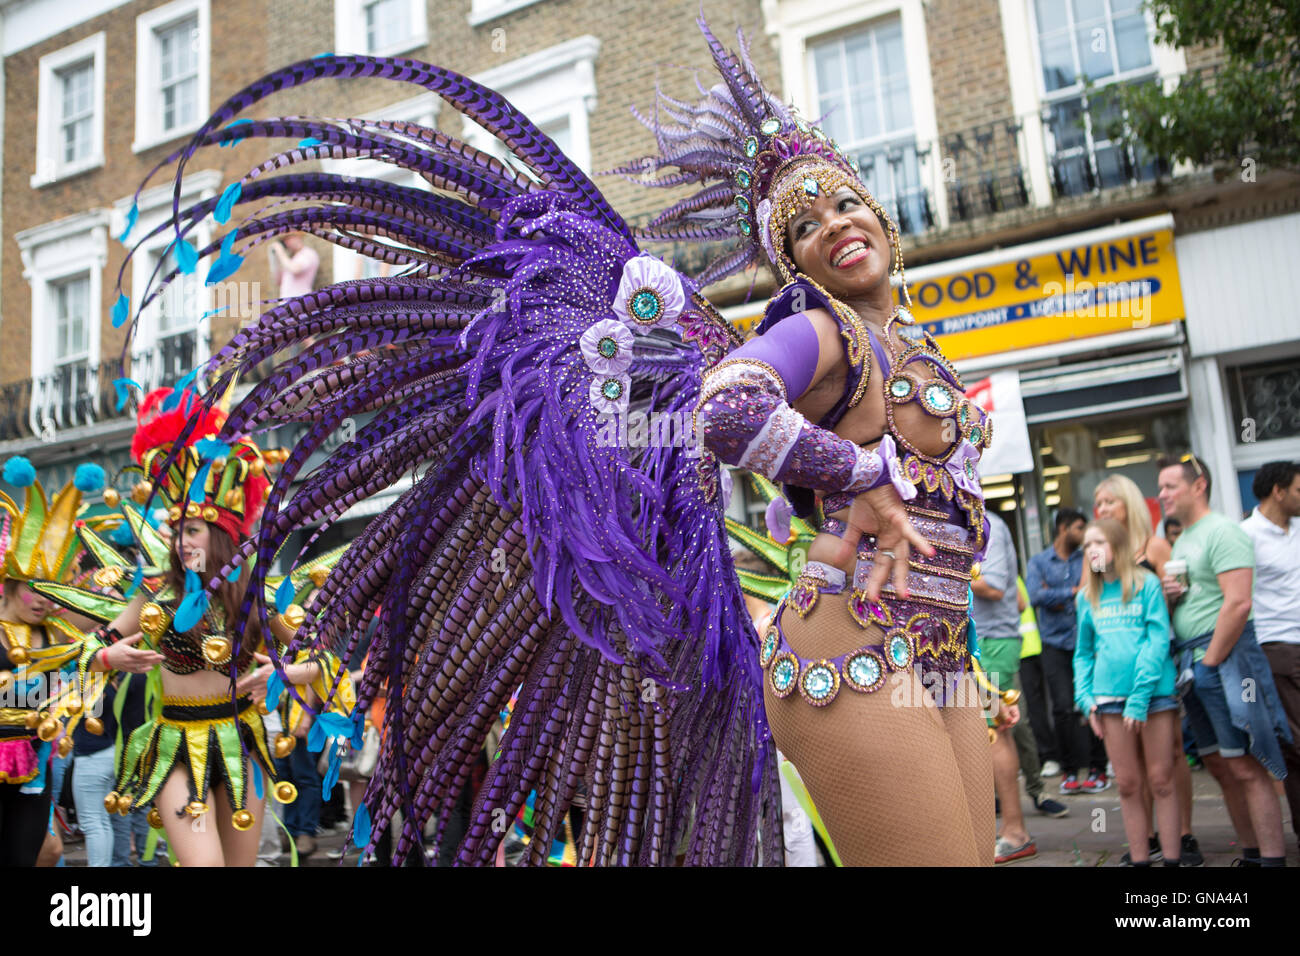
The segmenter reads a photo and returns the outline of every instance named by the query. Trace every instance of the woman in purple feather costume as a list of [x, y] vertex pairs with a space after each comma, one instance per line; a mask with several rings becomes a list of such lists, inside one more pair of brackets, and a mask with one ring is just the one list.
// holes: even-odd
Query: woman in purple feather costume
[[[781, 196], [798, 195], [805, 169], [834, 195], [855, 176], [834, 150], [761, 89], [745, 54], [729, 55], [701, 23], [724, 81], [696, 105], [664, 100], [659, 109], [677, 123], [656, 128], [662, 184], [701, 183], [705, 188], [645, 230], [633, 230], [553, 142], [499, 95], [447, 69], [407, 60], [325, 55], [282, 69], [229, 98], [175, 157], [177, 184], [197, 150], [254, 136], [300, 140], [227, 187], [221, 198], [175, 209], [171, 224], [182, 270], [215, 255], [208, 279], [230, 276], [249, 248], [289, 231], [305, 231], [394, 266], [395, 276], [346, 282], [271, 306], [202, 369], [209, 405], [266, 359], [278, 363], [231, 411], [223, 435], [251, 434], [291, 422], [306, 428], [272, 488], [260, 528], [231, 563], [257, 556], [241, 616], [267, 623], [262, 583], [276, 561], [295, 563], [320, 533], [355, 504], [404, 480], [409, 484], [337, 563], [299, 633], [299, 641], [349, 657], [362, 620], [381, 619], [358, 696], [357, 720], [379, 692], [386, 695], [384, 743], [352, 835], [363, 853], [400, 810], [403, 821], [393, 852], [401, 858], [457, 799], [498, 713], [517, 689], [514, 716], [475, 802], [456, 862], [490, 865], [507, 828], [531, 793], [536, 834], [525, 862], [541, 864], [581, 786], [588, 796], [577, 852], [582, 865], [670, 864], [680, 846], [689, 865], [781, 863], [779, 790], [763, 699], [772, 656], [752, 631], [729, 554], [718, 457], [683, 436], [625, 440], [627, 415], [687, 422], [697, 409], [711, 448], [798, 486], [843, 494], [831, 513], [860, 528], [872, 513], [906, 569], [905, 535], [922, 555], [944, 544], [901, 510], [898, 494], [916, 498], [959, 549], [941, 572], [962, 588], [981, 533], [973, 461], [988, 426], [944, 378], [964, 437], [952, 454], [916, 459], [935, 495], [920, 494], [883, 460], [894, 438], [868, 452], [863, 412], [881, 411], [883, 372], [867, 378], [873, 344], [859, 315], [805, 281], [785, 289], [771, 317], [807, 312], [762, 337], [775, 359], [749, 352], [699, 289], [768, 253], [792, 275]], [[376, 77], [420, 85], [497, 137], [528, 174], [439, 132], [396, 121], [235, 118], [276, 91], [327, 77]], [[922, 663], [935, 629], [933, 667], [959, 675], [966, 665], [962, 612], [926, 603], [918, 583], [898, 577], [899, 591], [861, 608], [863, 615], [931, 610], [895, 629]], [[637, 240], [744, 241], [694, 279], [642, 252]], [[317, 159], [376, 159], [419, 174], [428, 190], [297, 168]], [[854, 708], [886, 698], [863, 693], [813, 715], [821, 739], [881, 733]], [[888, 219], [879, 213], [866, 266], [842, 295], [878, 298]], [[829, 415], [846, 437], [805, 424], [792, 445], [780, 382], [810, 415]], [[195, 250], [187, 238], [209, 213], [221, 222], [256, 204], [221, 240]], [[930, 411], [899, 406], [900, 443]], [[899, 767], [855, 766], [849, 783], [903, 773]], [[944, 766], [923, 757], [918, 775], [958, 774], [952, 755]], [[974, 822], [967, 818], [961, 861], [976, 861]], [[348, 421], [355, 438], [327, 452], [326, 441]], [[846, 839], [859, 818], [830, 810]], [[848, 598], [827, 595], [814, 613], [823, 617]], [[280, 549], [298, 531], [306, 541], [297, 556]], [[986, 753], [960, 766], [987, 777]], [[841, 219], [846, 210], [814, 204], [816, 215]], [[880, 657], [879, 666], [903, 670], [910, 659]], [[868, 575], [876, 539], [863, 539]], [[774, 714], [794, 702], [772, 698]]]

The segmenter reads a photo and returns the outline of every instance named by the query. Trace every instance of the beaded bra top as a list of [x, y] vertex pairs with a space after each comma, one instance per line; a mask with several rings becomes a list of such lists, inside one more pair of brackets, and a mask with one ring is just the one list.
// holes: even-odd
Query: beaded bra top
[[[158, 641], [158, 651], [163, 657], [162, 666], [172, 673], [180, 675], [190, 674], [204, 669], [227, 674], [230, 668], [229, 648], [232, 644], [226, 632], [224, 612], [218, 604], [212, 604], [196, 628], [180, 634], [169, 625]], [[235, 663], [237, 672], [242, 673], [253, 661], [254, 648], [246, 641]], [[227, 650], [223, 656], [220, 651], [223, 647]]]
[[[872, 369], [871, 356], [883, 377], [887, 431], [904, 451], [899, 463], [904, 477], [916, 486], [955, 502], [967, 515], [976, 535], [976, 548], [984, 542], [984, 513], [977, 466], [980, 454], [992, 441], [992, 422], [985, 411], [965, 396], [965, 386], [928, 331], [919, 326], [905, 307], [898, 308], [885, 327], [885, 344], [865, 324], [858, 315], [813, 281], [800, 276], [779, 291], [769, 304], [759, 327], [760, 333], [797, 311], [794, 304], [802, 304], [804, 310], [819, 305], [835, 317], [845, 343], [850, 369], [840, 401], [816, 424], [830, 430], [864, 397]], [[953, 421], [953, 438], [939, 456], [928, 455], [908, 439], [895, 422], [895, 408], [908, 403], [919, 405], [929, 416]], [[822, 511], [830, 513], [851, 505], [853, 494], [839, 493], [825, 496]], [[940, 378], [925, 380], [907, 372], [918, 365], [929, 365]], [[888, 344], [894, 331], [909, 345], [900, 352]]]

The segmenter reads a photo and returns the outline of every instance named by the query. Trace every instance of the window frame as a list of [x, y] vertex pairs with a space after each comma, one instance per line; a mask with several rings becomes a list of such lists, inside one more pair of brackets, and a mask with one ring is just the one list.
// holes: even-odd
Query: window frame
[[[322, 159], [321, 167], [323, 172], [341, 175], [378, 179], [391, 183], [414, 186], [426, 189], [432, 188], [416, 173], [375, 159]], [[375, 110], [366, 111], [361, 118], [408, 122], [434, 129], [442, 101], [435, 93], [424, 93]], [[338, 280], [356, 277], [359, 264], [364, 271], [364, 257], [353, 250], [331, 243], [332, 274]]]
[[[139, 153], [193, 133], [201, 127], [211, 113], [210, 92], [211, 38], [209, 0], [175, 0], [142, 14], [136, 20], [136, 107], [134, 152]], [[161, 125], [162, 109], [159, 70], [158, 32], [192, 17], [197, 18], [198, 42], [198, 64], [195, 120], [164, 131]]]
[[376, 50], [368, 50], [364, 12], [368, 0], [334, 0], [334, 53], [341, 55], [396, 56], [425, 47], [429, 41], [428, 14], [423, 0], [407, 0], [408, 31], [402, 40], [388, 47]]
[[[30, 179], [30, 186], [35, 189], [104, 166], [105, 88], [106, 36], [103, 31], [40, 58], [38, 72], [37, 144], [35, 170]], [[93, 73], [91, 97], [92, 107], [90, 151], [85, 158], [70, 162], [63, 160], [63, 104], [62, 75], [70, 68], [90, 62]]]
[[478, 26], [510, 13], [536, 4], [542, 0], [471, 0], [471, 7], [468, 17], [468, 23], [472, 26]]
[[[475, 75], [474, 80], [497, 91], [540, 127], [564, 118], [568, 121], [571, 146], [566, 155], [584, 172], [591, 174], [592, 160], [589, 116], [597, 107], [595, 64], [602, 43], [597, 37], [588, 33]], [[471, 146], [500, 157], [499, 140], [465, 117], [462, 127], [462, 138]]]
[[[186, 330], [176, 329], [163, 334], [158, 324], [160, 304], [156, 301], [141, 313], [133, 335], [133, 377], [147, 389], [165, 384], [153, 363], [138, 372], [134, 367], [136, 359], [145, 359], [160, 348], [162, 338], [183, 334]], [[173, 185], [168, 184], [145, 191], [137, 200], [129, 196], [114, 202], [115, 219], [122, 224], [133, 201], [138, 204], [139, 216], [132, 233], [144, 237], [159, 225], [172, 219]], [[139, 249], [131, 259], [129, 297], [133, 310], [138, 307], [154, 269], [154, 258], [166, 250], [173, 240], [172, 232], [164, 230]], [[201, 310], [189, 330], [195, 337], [195, 365], [204, 361], [210, 356], [211, 317], [204, 314], [211, 308], [212, 292], [202, 281], [210, 260], [201, 258], [190, 280], [196, 283], [197, 307]], [[182, 183], [181, 207], [219, 195], [223, 178], [219, 170], [204, 170], [187, 175]], [[204, 248], [213, 238], [212, 220], [206, 219], [187, 237], [197, 250]]]
[[[63, 363], [56, 362], [55, 350], [57, 329], [52, 307], [52, 286], [83, 274], [89, 276], [86, 359], [83, 364], [96, 373], [102, 364], [100, 352], [103, 315], [103, 276], [108, 260], [108, 232], [111, 214], [107, 208], [94, 210], [42, 224], [20, 232], [15, 236], [30, 289], [31, 326], [30, 347], [30, 378], [32, 382], [32, 397], [28, 412], [32, 434], [42, 435], [45, 424], [37, 413], [50, 404], [38, 391], [38, 383], [50, 378]], [[88, 388], [98, 392], [97, 375], [88, 378]]]

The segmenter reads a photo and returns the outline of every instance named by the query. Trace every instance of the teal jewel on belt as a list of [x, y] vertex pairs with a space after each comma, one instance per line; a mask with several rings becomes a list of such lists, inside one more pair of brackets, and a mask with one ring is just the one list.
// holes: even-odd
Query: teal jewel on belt
[[887, 661], [891, 669], [895, 671], [905, 670], [912, 665], [914, 657], [914, 650], [911, 640], [903, 630], [895, 630], [886, 635], [885, 644]]
[[799, 691], [807, 702], [815, 706], [824, 706], [832, 701], [838, 693], [840, 684], [840, 676], [836, 668], [828, 661], [823, 659], [811, 664], [804, 670], [799, 682]]
[[797, 659], [790, 651], [777, 655], [772, 664], [770, 672], [770, 681], [773, 692], [778, 698], [785, 698], [793, 692], [799, 672], [799, 664]]
[[768, 667], [776, 653], [778, 645], [778, 632], [774, 626], [769, 626], [765, 632], [760, 647], [760, 665], [764, 670]]
[[863, 648], [850, 654], [845, 660], [843, 667], [843, 674], [845, 682], [856, 691], [867, 693], [877, 691], [885, 682], [886, 668], [880, 655], [875, 651]]
[[601, 387], [601, 394], [610, 401], [616, 401], [623, 395], [623, 385], [619, 380], [611, 378], [604, 381]]

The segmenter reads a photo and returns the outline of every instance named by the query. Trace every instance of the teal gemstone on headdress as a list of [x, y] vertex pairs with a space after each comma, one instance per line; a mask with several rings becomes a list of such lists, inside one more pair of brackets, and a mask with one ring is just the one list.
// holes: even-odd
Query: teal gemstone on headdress
[[816, 179], [807, 176], [803, 181], [802, 186], [804, 192], [810, 196], [817, 196], [820, 190], [820, 186]]
[[846, 672], [851, 682], [862, 687], [870, 687], [876, 684], [881, 678], [881, 671], [879, 662], [871, 656], [864, 653], [849, 659]]
[[752, 226], [748, 220], [741, 220], [739, 223], [739, 229], [746, 237], [752, 234]]
[[969, 420], [970, 414], [970, 405], [963, 403], [959, 409], [958, 416], [958, 422], [960, 426], [965, 427]]
[[735, 175], [735, 179], [740, 188], [745, 189], [749, 189], [752, 184], [752, 178], [749, 172], [743, 169], [738, 169]]
[[939, 411], [948, 411], [953, 407], [954, 401], [952, 393], [944, 386], [936, 384], [926, 386], [925, 395], [926, 402], [933, 408]]
[[623, 386], [621, 382], [615, 379], [606, 379], [601, 387], [601, 392], [604, 397], [611, 401], [616, 401], [623, 395]]
[[860, 173], [860, 165], [859, 161], [855, 158], [849, 158], [849, 164], [852, 169], [855, 173]]
[[828, 666], [817, 664], [808, 668], [803, 677], [802, 685], [805, 693], [814, 700], [818, 701], [826, 699], [832, 692], [835, 686], [835, 674]]
[[644, 288], [633, 296], [630, 305], [630, 310], [639, 321], [646, 322], [651, 322], [658, 318], [663, 309], [662, 301], [656, 293]]
[[597, 350], [600, 355], [607, 359], [612, 359], [618, 354], [618, 344], [611, 336], [605, 336], [598, 341]]
[[771, 136], [778, 132], [780, 128], [780, 122], [775, 118], [769, 118], [764, 120], [760, 127], [760, 132], [767, 136]]
[[805, 133], [809, 132], [809, 127], [801, 117], [796, 117], [795, 122], [796, 127], [800, 132]]
[[734, 200], [736, 205], [742, 213], [747, 214], [751, 211], [751, 203], [744, 195], [737, 195]]
[[969, 438], [972, 444], [979, 445], [983, 437], [983, 429], [978, 425], [971, 428]]
[[766, 631], [760, 647], [760, 666], [766, 668], [775, 655], [778, 644], [778, 636], [775, 628], [771, 627]]
[[757, 154], [759, 148], [759, 144], [756, 137], [750, 136], [745, 139], [743, 146], [744, 154], [749, 158], [754, 158]]
[[820, 140], [825, 141], [827, 138], [822, 130], [818, 127], [813, 127], [811, 131], [814, 136]]
[[894, 378], [890, 385], [890, 391], [892, 395], [898, 398], [903, 398], [910, 394], [911, 390], [911, 384], [904, 378]]
[[792, 686], [797, 672], [794, 662], [788, 658], [781, 658], [773, 668], [772, 677], [773, 686], [779, 691], [786, 691]]

